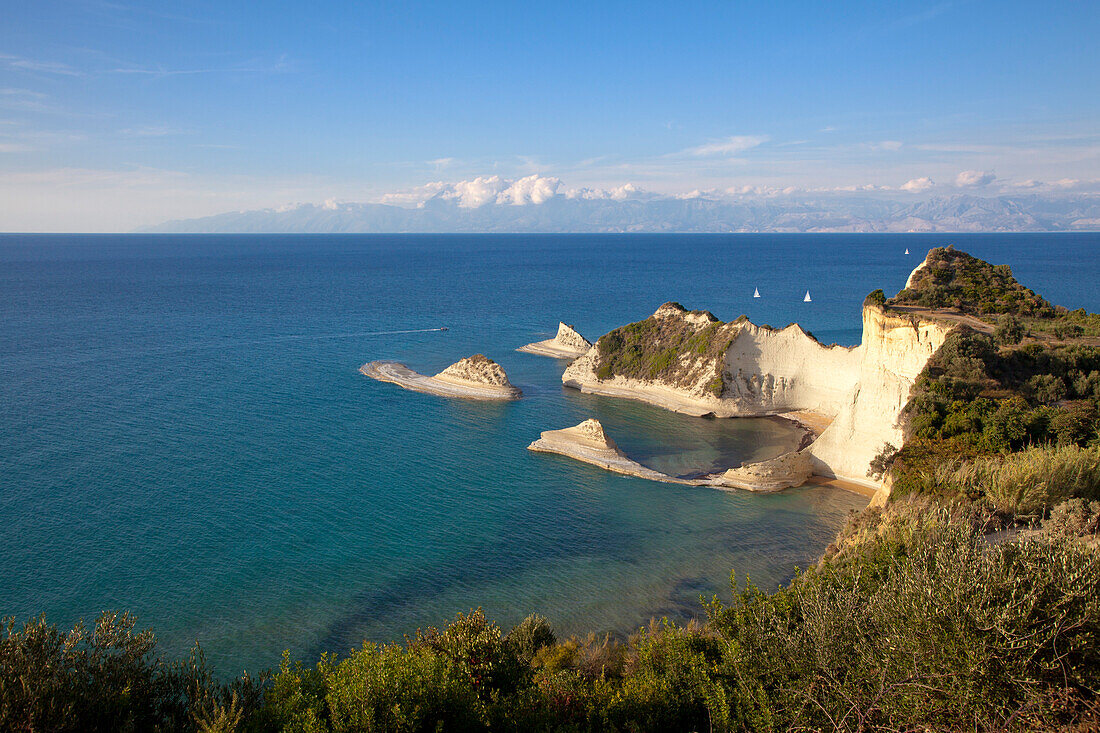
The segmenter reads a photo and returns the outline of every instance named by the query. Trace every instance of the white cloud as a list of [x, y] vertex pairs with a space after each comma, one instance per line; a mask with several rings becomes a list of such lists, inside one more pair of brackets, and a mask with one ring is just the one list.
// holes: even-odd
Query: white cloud
[[541, 204], [556, 196], [561, 183], [556, 177], [546, 177], [535, 174], [515, 180], [506, 179], [496, 175], [449, 183], [438, 181], [408, 190], [385, 194], [381, 198], [382, 203], [406, 206], [422, 206], [431, 199], [454, 200], [461, 208], [478, 208], [492, 203], [518, 205]]
[[731, 156], [759, 146], [768, 140], [768, 136], [733, 136], [687, 149], [681, 153], [699, 157]]
[[987, 185], [993, 182], [996, 177], [994, 173], [985, 171], [971, 170], [959, 172], [956, 178], [955, 185], [958, 187], [979, 187]]
[[441, 198], [456, 199], [459, 206], [465, 208], [477, 208], [497, 200], [498, 196], [508, 187], [509, 183], [497, 175], [486, 177], [478, 177], [470, 181], [461, 181], [453, 185], [452, 189], [443, 193]]
[[928, 177], [921, 177], [909, 180], [901, 186], [901, 190], [913, 193], [921, 193], [929, 190], [935, 186], [934, 181]]
[[498, 194], [496, 203], [509, 203], [514, 205], [541, 204], [555, 196], [561, 180], [551, 177], [542, 177], [536, 174], [519, 179]]
[[13, 69], [35, 72], [48, 73], [69, 76], [82, 76], [82, 73], [63, 63], [43, 61], [7, 54], [0, 53], [0, 64]]

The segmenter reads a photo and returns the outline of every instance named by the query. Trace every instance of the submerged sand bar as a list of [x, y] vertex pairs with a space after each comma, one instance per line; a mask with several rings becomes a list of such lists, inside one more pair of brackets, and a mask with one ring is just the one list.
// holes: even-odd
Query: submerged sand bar
[[395, 384], [408, 390], [452, 398], [483, 400], [512, 400], [520, 398], [523, 393], [504, 379], [504, 384], [494, 384], [464, 378], [453, 373], [454, 368], [469, 360], [464, 360], [434, 376], [423, 375], [398, 362], [390, 361], [374, 361], [363, 365], [359, 371], [363, 374], [374, 379]]

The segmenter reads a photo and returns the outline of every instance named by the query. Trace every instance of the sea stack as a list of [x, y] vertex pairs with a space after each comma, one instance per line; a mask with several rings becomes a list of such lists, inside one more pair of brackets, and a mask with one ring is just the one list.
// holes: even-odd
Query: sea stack
[[555, 338], [525, 345], [516, 350], [518, 351], [556, 358], [567, 358], [571, 359], [581, 356], [591, 348], [592, 344], [575, 330], [572, 326], [560, 321]]
[[434, 376], [422, 375], [397, 362], [387, 361], [375, 361], [361, 366], [360, 373], [380, 381], [390, 382], [407, 389], [447, 397], [486, 400], [513, 400], [522, 397], [522, 391], [512, 385], [502, 367], [494, 361], [481, 354], [475, 354], [453, 364]]

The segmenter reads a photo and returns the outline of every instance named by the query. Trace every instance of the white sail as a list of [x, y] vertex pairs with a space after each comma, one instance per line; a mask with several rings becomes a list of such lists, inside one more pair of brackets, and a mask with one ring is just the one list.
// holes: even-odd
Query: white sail
[[754, 291], [753, 297], [756, 298], [757, 298], [761, 297], [759, 291], [757, 287]]
[[906, 248], [904, 253], [905, 255], [909, 255], [910, 254], [908, 248]]
[[812, 300], [809, 291], [807, 291], [804, 298], [804, 302], [812, 302]]

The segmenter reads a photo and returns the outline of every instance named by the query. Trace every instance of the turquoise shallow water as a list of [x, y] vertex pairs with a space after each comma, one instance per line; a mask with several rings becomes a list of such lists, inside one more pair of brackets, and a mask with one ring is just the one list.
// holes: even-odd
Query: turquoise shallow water
[[[539, 610], [564, 632], [631, 629], [658, 614], [683, 619], [698, 612], [698, 595], [724, 591], [731, 568], [768, 588], [815, 560], [861, 497], [817, 486], [764, 496], [651, 483], [524, 450], [539, 432], [597, 416], [629, 454], [656, 468], [678, 474], [778, 452], [797, 436], [773, 422], [692, 419], [635, 403], [583, 395], [560, 387], [562, 362], [512, 351], [522, 344], [551, 336], [560, 317], [591, 338], [646, 315], [666, 300], [780, 326], [797, 319], [824, 341], [858, 342], [860, 301], [875, 286], [894, 293], [928, 247], [949, 242], [994, 261], [1010, 263], [1020, 279], [1054, 301], [1100, 311], [1100, 238], [1090, 235], [865, 236], [0, 236], [0, 615], [46, 614], [62, 624], [110, 607], [131, 609], [176, 652], [199, 640], [222, 674], [274, 665], [285, 647], [298, 657], [357, 646], [361, 639], [388, 640], [479, 605], [505, 626]], [[407, 392], [356, 373], [365, 360], [395, 359], [428, 373], [476, 351], [499, 360], [527, 396], [512, 404], [468, 404]], [[407, 332], [447, 325], [447, 332]]]

